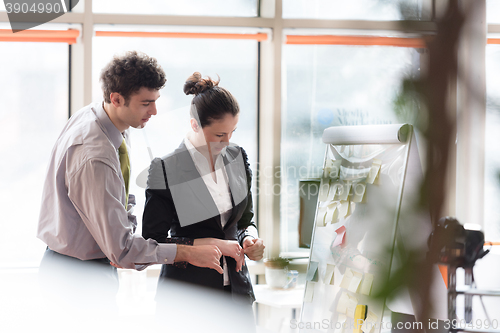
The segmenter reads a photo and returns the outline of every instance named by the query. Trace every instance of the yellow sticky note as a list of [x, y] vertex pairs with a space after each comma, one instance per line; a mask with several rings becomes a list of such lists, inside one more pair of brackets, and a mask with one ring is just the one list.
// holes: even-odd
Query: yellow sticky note
[[365, 273], [361, 285], [360, 289], [360, 293], [366, 295], [370, 295], [373, 282], [373, 275], [369, 273]]
[[328, 158], [325, 162], [324, 168], [323, 171], [323, 177], [325, 178], [329, 178], [329, 177], [333, 163], [333, 160], [329, 159]]
[[379, 173], [381, 167], [382, 161], [377, 159], [374, 159], [368, 175], [367, 178], [366, 183], [371, 184], [373, 184]]
[[326, 225], [325, 221], [325, 217], [327, 213], [327, 207], [319, 207], [318, 210], [316, 221], [316, 225], [319, 227], [323, 227]]
[[329, 264], [327, 264], [324, 279], [324, 283], [333, 285], [334, 283], [334, 273], [335, 265]]
[[354, 318], [355, 314], [355, 310], [357, 305], [358, 305], [358, 302], [356, 298], [357, 297], [349, 296], [349, 302], [348, 300], [346, 315], [351, 318]]
[[318, 267], [319, 263], [315, 261], [311, 261], [309, 267], [309, 269], [306, 276], [306, 280], [309, 281], [318, 282]]
[[346, 201], [348, 199], [352, 184], [349, 182], [345, 182], [342, 187], [339, 188], [338, 199], [342, 201]]
[[329, 177], [335, 179], [336, 179], [339, 177], [341, 165], [342, 160], [332, 160]]
[[327, 201], [328, 193], [330, 186], [329, 180], [327, 179], [322, 179], [320, 186], [320, 192], [319, 190], [318, 200], [319, 202], [323, 202]]
[[361, 282], [362, 278], [362, 273], [354, 271], [351, 271], [353, 275], [350, 281], [349, 285], [347, 289], [352, 292], [355, 293], [357, 293], [357, 291]]
[[327, 215], [326, 213], [324, 224], [332, 223], [332, 224], [337, 222], [338, 218], [338, 213], [337, 204], [338, 203], [334, 202], [328, 206], [327, 211]]
[[356, 202], [362, 202], [366, 188], [366, 184], [361, 183], [357, 183], [352, 186], [351, 191], [353, 194], [351, 201]]
[[305, 290], [304, 301], [306, 303], [311, 303], [313, 299], [314, 295], [314, 290], [315, 282], [309, 281], [307, 281]]
[[341, 288], [348, 289], [352, 278], [353, 277], [353, 273], [350, 268], [346, 268], [345, 272], [342, 279], [340, 286]]
[[336, 311], [337, 309], [337, 312], [342, 314], [346, 314], [349, 301], [349, 296], [346, 292], [342, 292], [342, 293], [338, 301]]
[[340, 201], [340, 204], [338, 209], [339, 211], [339, 216], [342, 217], [346, 217], [350, 215], [349, 213], [350, 209], [349, 210], [350, 202], [351, 201]]
[[330, 183], [330, 185], [326, 202], [330, 202], [334, 200], [337, 193], [338, 184], [339, 183], [333, 180]]
[[367, 307], [366, 305], [358, 304], [355, 309], [354, 326], [353, 333], [362, 333], [362, 328], [361, 330], [362, 324], [363, 324], [366, 317]]

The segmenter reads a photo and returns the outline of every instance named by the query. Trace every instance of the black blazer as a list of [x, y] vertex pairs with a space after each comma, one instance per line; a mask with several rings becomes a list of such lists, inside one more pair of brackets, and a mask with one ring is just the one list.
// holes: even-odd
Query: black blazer
[[[250, 188], [251, 184], [251, 173], [246, 152], [240, 147], [229, 145], [223, 158], [231, 192], [232, 210], [230, 217], [223, 228], [218, 210], [192, 159], [190, 154], [183, 142], [174, 152], [162, 158], [157, 158], [152, 161], [149, 171], [148, 184], [146, 191], [146, 201], [143, 218], [143, 237], [155, 239], [159, 243], [173, 242], [181, 244], [191, 244], [195, 238], [215, 238], [227, 240], [236, 240], [242, 245], [243, 238], [249, 235], [247, 229], [250, 226], [256, 227], [252, 219], [254, 214]], [[188, 263], [176, 264], [170, 265], [163, 264], [159, 283], [163, 283], [164, 279], [170, 278], [217, 289], [223, 289], [223, 275], [212, 269], [194, 266]], [[236, 272], [236, 261], [230, 257], [226, 257], [228, 272], [233, 295], [242, 295], [251, 302], [255, 300], [250, 277], [245, 264], [240, 272]], [[171, 238], [167, 239], [170, 230]]]

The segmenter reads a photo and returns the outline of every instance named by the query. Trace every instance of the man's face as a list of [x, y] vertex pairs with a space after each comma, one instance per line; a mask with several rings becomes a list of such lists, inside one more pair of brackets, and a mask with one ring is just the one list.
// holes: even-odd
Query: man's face
[[117, 115], [119, 119], [126, 127], [144, 128], [151, 116], [157, 114], [156, 105], [156, 101], [160, 96], [159, 90], [142, 87], [137, 93], [131, 95], [128, 106], [123, 103], [117, 108]]

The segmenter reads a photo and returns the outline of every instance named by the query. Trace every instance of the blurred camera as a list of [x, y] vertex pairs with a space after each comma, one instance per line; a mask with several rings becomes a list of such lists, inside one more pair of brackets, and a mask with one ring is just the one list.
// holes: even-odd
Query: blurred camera
[[478, 230], [470, 230], [466, 229], [454, 217], [443, 217], [438, 222], [435, 228], [429, 237], [428, 242], [430, 250], [429, 254], [430, 260], [451, 266], [467, 268], [474, 266], [475, 262], [485, 256], [490, 250], [484, 250], [484, 235], [482, 231]]

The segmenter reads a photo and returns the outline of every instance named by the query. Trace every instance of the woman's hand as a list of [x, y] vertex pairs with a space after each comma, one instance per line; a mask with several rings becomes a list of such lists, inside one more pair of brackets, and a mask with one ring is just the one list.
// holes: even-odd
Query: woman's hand
[[234, 240], [225, 240], [213, 238], [203, 238], [201, 239], [195, 239], [192, 245], [216, 245], [221, 251], [223, 256], [228, 256], [234, 258], [236, 261], [236, 271], [239, 272], [245, 263], [244, 252], [238, 242]]
[[243, 243], [244, 252], [248, 257], [250, 259], [255, 261], [262, 260], [265, 247], [265, 246], [262, 239], [258, 238], [245, 237]]

